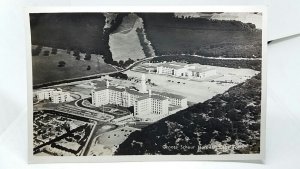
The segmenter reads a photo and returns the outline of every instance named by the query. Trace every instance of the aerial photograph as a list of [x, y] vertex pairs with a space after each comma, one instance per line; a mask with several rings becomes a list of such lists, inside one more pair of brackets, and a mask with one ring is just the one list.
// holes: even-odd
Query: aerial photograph
[[32, 138], [33, 156], [110, 156], [133, 155], [211, 155], [256, 154], [261, 153], [262, 96], [262, 12], [211, 12], [169, 13], [133, 12], [122, 13], [80, 12], [64, 13], [30, 13], [33, 111], [31, 113], [33, 121], [31, 134]]

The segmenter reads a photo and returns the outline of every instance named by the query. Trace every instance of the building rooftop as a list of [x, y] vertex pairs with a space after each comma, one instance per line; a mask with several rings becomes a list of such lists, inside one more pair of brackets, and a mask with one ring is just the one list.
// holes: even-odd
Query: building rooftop
[[112, 90], [121, 92], [125, 91], [125, 88], [118, 88], [114, 86], [109, 86], [108, 88]]
[[55, 91], [55, 89], [40, 89], [42, 90], [38, 90], [37, 92], [41, 92], [50, 91]]
[[54, 91], [53, 94], [53, 96], [61, 95], [70, 94], [68, 92], [56, 91]]
[[179, 95], [171, 93], [163, 92], [153, 92], [153, 93], [166, 97], [180, 99], [185, 99], [186, 97]]
[[166, 100], [168, 99], [159, 95], [151, 95], [151, 98], [158, 100]]
[[167, 98], [157, 95], [153, 95], [149, 96], [148, 94], [144, 94], [146, 95], [138, 98], [137, 99], [138, 101], [148, 99], [150, 98], [158, 100], [167, 100]]
[[116, 91], [123, 92], [125, 91], [130, 94], [135, 95], [142, 96], [147, 95], [149, 94], [141, 93], [140, 92], [127, 88], [129, 87], [123, 88], [118, 88], [114, 86], [109, 86], [108, 88], [104, 86], [105, 87], [99, 87], [94, 90], [97, 91], [101, 91], [107, 89], [113, 90]]
[[99, 87], [94, 90], [96, 91], [101, 91], [107, 89], [107, 87]]
[[166, 63], [163, 63], [158, 66], [171, 68], [174, 69], [180, 69], [184, 68], [184, 66], [188, 65], [186, 63], [174, 62], [170, 62]]
[[190, 71], [197, 72], [202, 73], [200, 72], [205, 72], [211, 70], [212, 70], [212, 68], [204, 67], [197, 67], [194, 69], [189, 69]]
[[141, 93], [137, 91], [129, 89], [130, 88], [126, 88], [126, 90], [129, 94], [141, 96], [146, 95], [143, 93]]
[[137, 101], [146, 100], [144, 99], [149, 99], [149, 97], [150, 96], [147, 95], [137, 98]]

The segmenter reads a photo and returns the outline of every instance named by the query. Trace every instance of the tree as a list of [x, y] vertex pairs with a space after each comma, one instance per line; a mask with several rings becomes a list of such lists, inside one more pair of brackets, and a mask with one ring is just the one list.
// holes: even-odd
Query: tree
[[66, 54], [70, 54], [71, 52], [72, 51], [68, 48], [66, 52], [68, 53]]
[[86, 53], [84, 60], [91, 60], [91, 54], [90, 53]]
[[133, 60], [129, 58], [128, 60], [124, 62], [123, 66], [126, 67], [135, 62], [133, 61], [135, 60]]
[[56, 55], [57, 53], [57, 48], [52, 48], [51, 53], [52, 54]]
[[77, 57], [76, 55], [76, 60], [80, 60], [80, 55], [78, 55]]
[[58, 63], [58, 67], [64, 67], [66, 63], [63, 61], [59, 61]]
[[91, 68], [89, 64], [87, 67], [87, 70], [90, 70]]
[[121, 68], [124, 64], [124, 61], [122, 60], [119, 61], [119, 65]]
[[45, 56], [49, 56], [50, 51], [49, 53], [49, 51], [44, 51], [43, 54]]
[[34, 56], [38, 56], [40, 53], [42, 49], [42, 46], [38, 46], [34, 49], [32, 49], [32, 55]]
[[79, 50], [74, 50], [73, 56], [77, 57], [81, 55], [78, 54], [80, 54]]

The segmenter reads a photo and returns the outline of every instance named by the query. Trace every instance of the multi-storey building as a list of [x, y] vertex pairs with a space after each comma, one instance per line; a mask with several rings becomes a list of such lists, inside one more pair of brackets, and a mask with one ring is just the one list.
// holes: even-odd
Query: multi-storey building
[[161, 96], [155, 95], [150, 95], [149, 93], [149, 96], [146, 96], [139, 98], [135, 101], [134, 110], [134, 115], [135, 119], [142, 121], [155, 121], [160, 119], [169, 115], [169, 103], [167, 98]]
[[164, 97], [168, 99], [170, 105], [179, 106], [183, 108], [187, 108], [188, 107], [187, 102], [187, 98], [183, 96], [170, 93], [164, 92], [153, 92], [156, 94], [160, 96]]
[[126, 87], [121, 87], [110, 86], [108, 80], [106, 83], [106, 87], [100, 87], [92, 90], [92, 104], [97, 107], [109, 104], [120, 105], [118, 106], [129, 107], [134, 106], [134, 117], [139, 120], [144, 121], [155, 121], [162, 118], [167, 116], [180, 110], [187, 108], [187, 99], [182, 96], [164, 92], [153, 92], [153, 96], [151, 90], [147, 90], [145, 82], [145, 75], [143, 75], [142, 78], [139, 91], [132, 90]]
[[197, 67], [193, 64], [178, 63], [174, 62], [169, 62], [171, 63], [166, 63], [160, 64], [157, 68], [157, 74], [163, 74], [178, 77], [180, 77], [192, 79], [201, 79], [216, 75], [217, 73], [215, 69], [209, 68], [206, 66]]
[[54, 103], [59, 103], [71, 101], [70, 93], [68, 92], [64, 92], [60, 89], [43, 89], [35, 92], [35, 93], [37, 100], [49, 100]]

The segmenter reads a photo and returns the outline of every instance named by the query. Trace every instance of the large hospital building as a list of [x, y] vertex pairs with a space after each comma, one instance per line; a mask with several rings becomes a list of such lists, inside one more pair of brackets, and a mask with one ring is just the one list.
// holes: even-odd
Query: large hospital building
[[134, 113], [133, 115], [135, 119], [142, 121], [156, 121], [171, 114], [178, 112], [180, 110], [187, 108], [187, 99], [182, 96], [164, 92], [158, 92], [147, 90], [145, 79], [145, 75], [143, 75], [141, 82], [140, 90], [138, 91], [133, 90], [126, 87], [119, 88], [114, 86], [110, 86], [108, 80], [106, 86], [99, 87], [93, 90], [92, 91], [92, 104], [97, 107], [109, 104], [120, 105], [118, 106], [129, 107], [134, 106]]
[[203, 79], [208, 77], [213, 76], [217, 74], [215, 69], [207, 67], [208, 66], [202, 66], [200, 67], [193, 64], [189, 64], [174, 62], [171, 62], [167, 63], [163, 63], [158, 66], [157, 67], [157, 74], [162, 74], [169, 75], [177, 77], [180, 77], [192, 79]]

